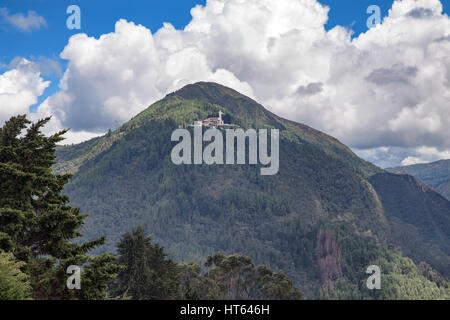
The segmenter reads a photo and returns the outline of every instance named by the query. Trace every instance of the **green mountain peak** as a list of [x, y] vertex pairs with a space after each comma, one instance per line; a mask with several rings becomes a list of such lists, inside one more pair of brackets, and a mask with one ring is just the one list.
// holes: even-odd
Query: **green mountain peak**
[[[308, 297], [319, 296], [320, 287], [327, 292], [337, 285], [345, 295], [357, 292], [360, 298], [374, 296], [365, 289], [365, 268], [372, 264], [383, 264], [398, 282], [398, 269], [391, 264], [405, 263], [418, 272], [415, 263], [425, 262], [447, 276], [450, 263], [450, 202], [409, 176], [389, 173], [359, 158], [347, 147], [331, 136], [301, 124], [278, 117], [253, 100], [229, 88], [213, 83], [201, 82], [186, 86], [155, 103], [113, 132], [78, 145], [61, 147], [57, 150], [58, 160], [55, 171], [76, 173], [64, 190], [74, 204], [90, 214], [82, 231], [88, 239], [105, 234], [109, 241], [102, 251], [112, 251], [120, 235], [141, 224], [147, 233], [166, 248], [173, 258], [180, 261], [200, 261], [213, 252], [239, 253], [250, 256], [253, 260], [289, 274]], [[276, 128], [280, 130], [280, 166], [277, 176], [260, 176], [258, 165], [174, 165], [169, 157], [172, 149], [171, 134], [175, 129], [209, 117], [217, 117], [220, 111], [226, 113], [227, 121], [243, 128]], [[402, 254], [414, 260], [407, 262]]]

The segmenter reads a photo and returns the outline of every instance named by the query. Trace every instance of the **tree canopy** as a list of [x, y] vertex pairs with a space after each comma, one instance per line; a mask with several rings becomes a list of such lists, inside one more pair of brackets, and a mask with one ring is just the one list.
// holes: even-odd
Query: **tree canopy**
[[237, 254], [227, 255], [219, 252], [211, 255], [206, 259], [204, 271], [198, 263], [176, 263], [169, 259], [160, 245], [151, 243], [151, 238], [145, 236], [143, 228], [139, 226], [135, 231], [124, 234], [117, 245], [120, 256], [117, 262], [125, 266], [111, 286], [111, 296], [119, 298], [144, 299], [187, 299], [191, 300], [206, 299], [252, 300], [263, 299], [301, 299], [301, 292], [294, 287], [291, 279], [281, 271], [277, 273], [272, 272], [267, 266], [261, 265], [256, 267], [249, 257]]
[[[0, 130], [0, 249], [12, 253], [17, 260], [23, 262], [20, 269], [30, 277], [33, 298], [42, 299], [95, 299], [104, 297], [106, 284], [120, 268], [114, 264], [115, 258], [107, 254], [97, 257], [88, 257], [87, 252], [106, 241], [104, 237], [79, 244], [74, 240], [82, 235], [77, 230], [83, 225], [85, 216], [81, 214], [78, 208], [70, 206], [68, 197], [62, 194], [63, 188], [72, 175], [54, 175], [51, 168], [55, 161], [55, 153], [56, 143], [62, 140], [65, 130], [50, 136], [44, 135], [41, 130], [50, 118], [42, 119], [32, 124], [24, 115], [10, 118]], [[66, 286], [67, 275], [66, 270], [71, 265], [82, 267], [82, 290], [68, 290]]]
[[18, 262], [11, 253], [4, 252], [0, 250], [0, 300], [22, 299], [26, 299], [30, 297], [31, 289], [29, 282], [28, 276], [19, 269], [25, 264], [22, 262]]

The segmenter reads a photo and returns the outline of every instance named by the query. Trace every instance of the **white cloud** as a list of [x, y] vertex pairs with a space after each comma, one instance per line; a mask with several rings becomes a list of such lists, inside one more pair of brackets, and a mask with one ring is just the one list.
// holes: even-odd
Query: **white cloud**
[[[115, 32], [103, 35], [98, 40], [81, 33], [70, 38], [69, 42], [61, 54], [61, 58], [69, 60], [68, 66], [60, 83], [61, 90], [46, 100], [38, 109], [38, 114], [54, 114], [63, 127], [69, 127], [75, 132], [83, 130], [96, 133], [100, 133], [115, 126], [117, 122], [125, 122], [164, 95], [181, 87], [186, 84], [198, 81], [216, 81], [235, 88], [247, 94], [253, 95], [249, 85], [240, 81], [229, 71], [219, 68], [213, 71], [208, 64], [206, 55], [194, 46], [180, 48], [171, 54], [166, 54], [174, 44], [169, 42], [165, 48], [163, 39], [160, 46], [155, 45], [154, 37], [147, 28], [124, 20], [116, 22]], [[167, 23], [164, 32], [177, 32]]]
[[71, 127], [74, 131], [103, 132], [117, 121], [125, 121], [165, 94], [186, 84], [198, 81], [216, 81], [232, 87], [255, 98], [274, 112], [327, 132], [361, 152], [379, 154], [380, 148], [389, 148], [399, 162], [411, 154], [423, 147], [436, 148], [443, 156], [450, 148], [450, 108], [450, 18], [442, 13], [442, 3], [438, 0], [396, 0], [383, 23], [351, 40], [350, 30], [338, 26], [328, 32], [324, 29], [329, 9], [314, 0], [208, 0], [206, 6], [197, 6], [191, 10], [192, 20], [182, 31], [167, 23], [153, 35], [146, 27], [122, 20], [118, 21], [114, 32], [95, 39], [82, 34], [73, 36], [60, 56], [69, 62], [60, 86], [62, 91], [49, 98], [39, 110], [54, 113], [63, 127]]
[[23, 58], [15, 58], [11, 64], [11, 69], [0, 75], [0, 123], [2, 124], [12, 116], [19, 114], [25, 114], [29, 112], [29, 107], [37, 102], [39, 96], [43, 94], [44, 90], [49, 86], [50, 82], [43, 79], [40, 75], [39, 69], [37, 65]]
[[41, 72], [44, 76], [52, 76], [50, 75], [62, 76], [63, 72], [62, 68], [61, 63], [58, 58], [54, 57], [51, 58], [43, 56], [39, 56], [37, 57], [31, 56], [32, 61], [38, 65]]
[[4, 7], [0, 7], [0, 17], [3, 17], [4, 20], [24, 32], [29, 32], [33, 30], [37, 30], [43, 27], [47, 26], [46, 20], [41, 16], [38, 15], [35, 11], [29, 10], [25, 16], [23, 13], [10, 14], [8, 9]]
[[423, 146], [417, 147], [381, 147], [361, 150], [359, 149], [354, 149], [357, 155], [365, 159], [368, 159], [383, 168], [395, 167], [401, 165], [408, 165], [420, 163], [428, 163], [443, 159], [450, 159], [450, 151], [447, 149], [440, 149], [435, 147]]
[[430, 147], [424, 146], [416, 149], [413, 156], [409, 156], [404, 159], [401, 163], [401, 165], [409, 165], [421, 163], [426, 163], [431, 162], [442, 159], [450, 159], [450, 150], [440, 151], [434, 147]]

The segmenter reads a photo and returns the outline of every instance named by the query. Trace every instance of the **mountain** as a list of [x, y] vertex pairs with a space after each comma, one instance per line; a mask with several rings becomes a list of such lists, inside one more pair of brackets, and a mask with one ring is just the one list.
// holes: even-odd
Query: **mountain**
[[391, 172], [407, 173], [416, 177], [435, 190], [440, 193], [448, 199], [450, 199], [450, 160], [441, 160], [431, 163], [423, 164], [419, 164], [389, 168], [385, 169]]
[[[75, 174], [64, 190], [73, 204], [90, 214], [82, 231], [88, 240], [105, 234], [109, 241], [102, 251], [112, 251], [121, 234], [139, 224], [178, 261], [201, 261], [209, 254], [218, 251], [248, 255], [255, 261], [276, 270], [281, 269], [294, 279], [307, 298], [369, 298], [440, 297], [448, 290], [446, 279], [437, 275], [450, 276], [450, 202], [411, 176], [390, 173], [359, 158], [347, 147], [334, 138], [304, 125], [278, 117], [253, 100], [231, 89], [215, 83], [200, 82], [186, 86], [152, 105], [118, 129], [103, 136], [77, 145], [60, 147], [57, 151], [58, 161], [54, 168], [57, 173], [70, 172]], [[280, 130], [279, 172], [272, 176], [261, 176], [259, 165], [174, 165], [169, 157], [176, 142], [171, 142], [171, 134], [175, 129], [205, 118], [218, 115], [220, 111], [224, 112], [226, 122], [238, 125], [243, 129], [275, 128]], [[371, 291], [366, 288], [366, 268], [373, 264], [380, 265], [387, 280], [382, 290]]]

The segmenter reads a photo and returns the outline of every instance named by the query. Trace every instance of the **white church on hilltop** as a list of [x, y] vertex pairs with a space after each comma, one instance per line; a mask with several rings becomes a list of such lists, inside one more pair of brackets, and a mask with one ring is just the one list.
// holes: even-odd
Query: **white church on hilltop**
[[193, 126], [212, 127], [217, 128], [226, 127], [237, 127], [237, 125], [231, 124], [225, 124], [222, 117], [222, 115], [226, 114], [221, 111], [219, 111], [219, 117], [213, 117], [202, 120], [195, 121], [193, 125]]

